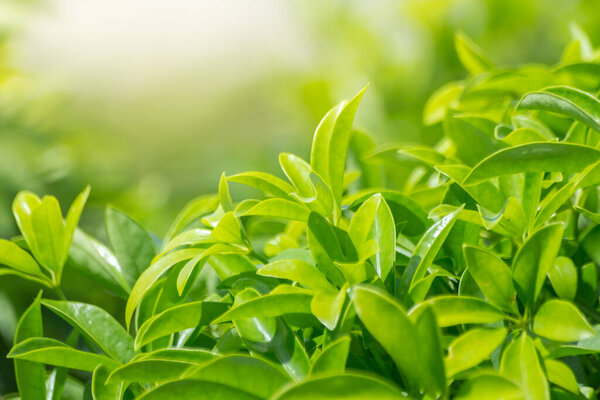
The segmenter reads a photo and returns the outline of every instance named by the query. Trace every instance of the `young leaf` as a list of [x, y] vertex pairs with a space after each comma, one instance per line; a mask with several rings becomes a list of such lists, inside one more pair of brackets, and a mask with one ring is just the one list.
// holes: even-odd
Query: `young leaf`
[[306, 222], [310, 212], [306, 206], [302, 205], [297, 202], [280, 198], [265, 199], [249, 209], [241, 213], [236, 213], [236, 216], [259, 216], [279, 219], [301, 221]]
[[440, 327], [445, 327], [463, 324], [482, 324], [500, 321], [504, 319], [504, 314], [498, 309], [481, 299], [473, 297], [459, 296], [439, 296], [420, 303], [410, 310], [409, 315], [413, 320], [428, 307], [431, 307], [436, 317], [438, 323]]
[[552, 299], [543, 304], [538, 311], [535, 317], [533, 327], [535, 333], [541, 336], [555, 341], [564, 342], [572, 342], [592, 337], [596, 335], [595, 331], [588, 323], [580, 311], [572, 304], [564, 300]]
[[106, 233], [122, 271], [127, 280], [129, 286], [133, 286], [139, 276], [150, 264], [156, 252], [153, 242], [146, 230], [134, 220], [122, 212], [112, 207], [107, 207], [105, 214]]
[[461, 30], [455, 34], [455, 45], [457, 54], [460, 60], [463, 65], [471, 75], [476, 75], [493, 68], [493, 64], [491, 62], [479, 47], [463, 32]]
[[105, 384], [105, 383], [111, 372], [105, 365], [100, 365], [94, 370], [92, 378], [91, 389], [94, 400], [120, 400], [122, 395], [123, 387], [122, 383]]
[[313, 361], [311, 366], [310, 375], [313, 376], [321, 374], [342, 374], [345, 370], [351, 340], [349, 336], [344, 336], [328, 344], [317, 356]]
[[[46, 398], [45, 375], [45, 369], [43, 365], [35, 362], [25, 360], [15, 359], [14, 362], [16, 383], [22, 400], [37, 400]], [[43, 336], [42, 319], [40, 301], [42, 293], [40, 292], [36, 297], [32, 304], [24, 311], [18, 323], [15, 334], [14, 341], [15, 347], [29, 338]]]
[[186, 379], [167, 383], [157, 387], [139, 397], [138, 400], [166, 400], [179, 399], [202, 400], [229, 400], [233, 399], [240, 400], [259, 400], [260, 398], [251, 394], [235, 388], [230, 385], [199, 380]]
[[548, 272], [548, 276], [554, 290], [560, 298], [573, 301], [577, 292], [577, 270], [572, 260], [566, 257], [561, 256], [556, 258], [553, 265]]
[[40, 267], [30, 254], [28, 253], [16, 244], [8, 240], [0, 239], [0, 263], [8, 266], [22, 273], [45, 279], [45, 277], [40, 269]]
[[128, 362], [134, 355], [134, 343], [133, 339], [125, 330], [110, 314], [98, 307], [90, 304], [63, 301], [47, 300], [42, 300], [42, 304], [77, 329], [110, 357], [121, 362]]
[[549, 400], [550, 396], [548, 383], [540, 362], [538, 356], [534, 343], [524, 332], [520, 337], [514, 340], [505, 350], [502, 356], [500, 368], [501, 374], [515, 383], [520, 386], [524, 394], [526, 399], [543, 400]]
[[282, 179], [270, 174], [262, 172], [247, 172], [227, 177], [227, 180], [231, 182], [235, 182], [253, 187], [265, 193], [274, 197], [289, 198], [289, 194], [293, 192], [294, 188]]
[[335, 293], [337, 290], [327, 279], [323, 273], [316, 267], [302, 260], [290, 259], [281, 259], [268, 264], [260, 268], [256, 273], [259, 275], [291, 280], [296, 282], [311, 289], [327, 291]]
[[546, 277], [547, 273], [553, 265], [556, 256], [560, 248], [563, 231], [563, 226], [559, 223], [544, 226], [537, 231], [526, 240], [515, 256], [512, 267], [512, 272], [517, 292], [522, 301], [531, 307], [534, 303], [541, 289]]
[[523, 393], [519, 387], [510, 381], [500, 376], [493, 374], [486, 373], [475, 376], [464, 383], [455, 398], [457, 400], [495, 400], [499, 399], [514, 400], [519, 400], [524, 399]]
[[448, 354], [445, 359], [445, 363], [448, 376], [451, 377], [461, 372], [478, 365], [485, 360], [489, 358], [490, 354], [502, 343], [507, 333], [506, 329], [502, 328], [487, 329], [485, 328], [471, 329], [454, 340], [450, 345], [448, 349]]

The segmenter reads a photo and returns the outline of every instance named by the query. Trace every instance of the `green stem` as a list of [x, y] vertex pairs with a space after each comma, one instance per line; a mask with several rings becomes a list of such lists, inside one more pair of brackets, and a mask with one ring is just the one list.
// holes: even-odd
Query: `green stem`
[[66, 301], [67, 299], [62, 289], [58, 286], [54, 287], [53, 290], [54, 292], [60, 300]]

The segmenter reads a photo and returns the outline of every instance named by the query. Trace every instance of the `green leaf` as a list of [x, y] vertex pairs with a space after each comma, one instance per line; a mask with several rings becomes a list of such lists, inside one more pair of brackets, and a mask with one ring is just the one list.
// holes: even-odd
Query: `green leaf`
[[289, 198], [289, 193], [295, 191], [293, 187], [283, 180], [271, 174], [260, 172], [246, 172], [227, 177], [227, 180], [231, 182], [235, 182], [253, 187], [265, 193], [274, 197]]
[[455, 222], [462, 208], [460, 208], [452, 213], [447, 215], [431, 226], [419, 241], [415, 248], [408, 264], [402, 275], [401, 287], [400, 292], [404, 296], [414, 287], [416, 283], [424, 277], [429, 269], [447, 237]]
[[195, 368], [186, 373], [185, 379], [198, 379], [207, 382], [219, 383], [225, 385], [229, 385], [246, 393], [252, 394], [258, 398], [268, 398], [291, 380], [283, 371], [280, 367], [276, 367], [269, 362], [260, 359], [245, 355], [233, 355], [215, 359], [206, 364]]
[[459, 98], [463, 91], [465, 86], [464, 82], [459, 81], [457, 82], [451, 82], [444, 85], [438, 89], [430, 96], [425, 105], [423, 113], [423, 122], [426, 126], [435, 124], [444, 120], [446, 116], [448, 109], [455, 109], [459, 104]]
[[569, 143], [531, 143], [500, 150], [486, 158], [476, 165], [464, 181], [463, 185], [473, 185], [498, 176], [530, 172], [561, 172], [568, 174], [580, 172], [589, 165], [597, 162], [600, 157], [600, 150], [581, 145]]
[[512, 267], [513, 277], [519, 297], [525, 304], [532, 307], [539, 293], [546, 278], [546, 274], [552, 267], [560, 247], [563, 231], [563, 225], [560, 223], [544, 226], [529, 237], [520, 248], [514, 258]]
[[136, 282], [131, 292], [126, 305], [125, 320], [128, 328], [133, 314], [139, 303], [144, 295], [160, 277], [164, 273], [174, 266], [177, 263], [191, 259], [203, 252], [203, 249], [192, 248], [186, 249], [176, 250], [154, 260], [150, 267], [145, 270]]
[[476, 75], [489, 70], [493, 68], [493, 64], [491, 62], [479, 47], [463, 32], [461, 30], [455, 34], [454, 40], [457, 54], [462, 64], [471, 75]]
[[138, 330], [135, 340], [135, 347], [138, 349], [158, 338], [188, 329], [209, 324], [213, 320], [227, 310], [227, 305], [223, 303], [213, 302], [196, 301], [174, 306], [161, 312], [144, 322]]
[[120, 400], [123, 392], [123, 385], [119, 383], [107, 384], [105, 383], [111, 371], [105, 365], [100, 365], [94, 370], [92, 378], [91, 389], [94, 400]]
[[321, 352], [316, 357], [313, 361], [311, 366], [310, 375], [313, 376], [323, 374], [341, 374], [345, 371], [346, 363], [350, 346], [351, 338], [347, 336], [343, 336], [325, 346]]
[[356, 95], [352, 99], [342, 102], [327, 113], [320, 123], [315, 132], [311, 152], [311, 160], [310, 164], [313, 170], [320, 175], [331, 188], [335, 202], [338, 206], [341, 205], [341, 199], [343, 188], [343, 179], [348, 148], [353, 120], [358, 106], [366, 90], [366, 86]]
[[8, 266], [25, 274], [31, 275], [45, 279], [46, 279], [37, 263], [32, 256], [16, 244], [8, 240], [0, 239], [0, 263]]
[[576, 379], [572, 371], [565, 363], [558, 361], [550, 359], [546, 359], [544, 362], [545, 368], [547, 375], [549, 381], [577, 395], [579, 394], [579, 387]]
[[132, 286], [143, 271], [150, 265], [153, 258], [157, 253], [152, 240], [146, 230], [134, 220], [122, 212], [112, 207], [107, 207], [105, 214], [106, 233], [122, 271], [129, 285]]
[[304, 261], [295, 259], [282, 259], [270, 263], [259, 268], [257, 272], [259, 275], [291, 280], [296, 282], [311, 289], [327, 291], [335, 293], [337, 290], [327, 279], [323, 273], [316, 267]]
[[26, 360], [51, 365], [86, 371], [93, 371], [98, 365], [102, 364], [110, 368], [118, 367], [119, 363], [105, 356], [87, 352], [80, 351], [73, 348], [53, 339], [37, 337], [38, 338], [29, 338], [13, 347], [7, 357], [22, 360]]
[[407, 398], [398, 389], [391, 384], [377, 378], [357, 373], [349, 373], [351, 374], [334, 375], [314, 378], [287, 386], [270, 399], [273, 400], [312, 400], [323, 399], [334, 400], [338, 399], [353, 400], [369, 400], [373, 399], [384, 400], [395, 400]]
[[233, 399], [240, 400], [260, 400], [261, 398], [250, 394], [226, 384], [197, 380], [178, 380], [180, 381], [171, 382], [155, 388], [139, 397], [138, 400], [171, 400], [176, 399], [199, 400], [229, 400]]
[[293, 220], [306, 222], [310, 213], [309, 208], [294, 201], [278, 198], [277, 198], [263, 200], [248, 210], [238, 214], [236, 211], [236, 216], [259, 216], [272, 218], [276, 219]]
[[80, 331], [83, 335], [89, 339], [110, 357], [121, 362], [128, 362], [134, 355], [134, 340], [117, 321], [107, 312], [96, 306], [89, 304], [75, 302], [48, 300], [42, 300], [42, 304]]
[[483, 159], [498, 150], [502, 149], [505, 145], [498, 141], [494, 136], [494, 130], [497, 124], [492, 121], [484, 118], [468, 115], [462, 115], [448, 115], [444, 121], [443, 127], [445, 135], [454, 143], [456, 150], [456, 157], [469, 166], [475, 165]]
[[563, 342], [572, 342], [592, 337], [597, 334], [585, 319], [583, 315], [572, 303], [563, 300], [553, 299], [543, 304], [538, 311], [535, 317], [533, 327], [535, 333], [546, 338], [556, 341]]
[[464, 383], [455, 398], [457, 400], [495, 400], [499, 399], [512, 400], [524, 400], [525, 398], [520, 388], [510, 381], [500, 376], [487, 373], [475, 376]]
[[[45, 376], [45, 370], [44, 365], [25, 360], [15, 359], [14, 362], [16, 383], [22, 400], [37, 400], [46, 398]], [[15, 333], [14, 341], [15, 347], [31, 337], [38, 337], [43, 335], [42, 319], [40, 301], [42, 292], [40, 292], [36, 297], [32, 304], [24, 311], [17, 325]]]
[[564, 115], [579, 121], [600, 132], [600, 101], [592, 95], [581, 90], [570, 87], [562, 86], [550, 87], [524, 95], [517, 106], [517, 110], [541, 110], [548, 111]]
[[[390, 355], [398, 367], [411, 381], [433, 393], [441, 393], [445, 388], [445, 378], [442, 367], [441, 374], [438, 366], [443, 366], [441, 349], [429, 348], [425, 349], [420, 346], [418, 334], [427, 329], [417, 328], [406, 314], [402, 306], [388, 296], [371, 287], [358, 285], [352, 290], [352, 298], [357, 314], [367, 329]], [[437, 330], [435, 323], [430, 329]], [[439, 359], [435, 360], [434, 354], [439, 355]], [[433, 361], [437, 361], [437, 365], [432, 365]], [[426, 354], [425, 359], [420, 356]], [[425, 322], [423, 326], [429, 326]]]
[[69, 253], [70, 258], [67, 264], [67, 270], [72, 269], [100, 284], [104, 288], [123, 298], [127, 298], [131, 288], [126, 279], [122, 269], [113, 253], [104, 245], [81, 230], [77, 229], [74, 234], [73, 241]]
[[346, 292], [347, 284], [337, 294], [329, 292], [320, 292], [315, 294], [311, 302], [311, 310], [313, 314], [327, 329], [334, 330], [338, 323], [346, 297]]
[[[348, 233], [358, 253], [359, 260], [370, 258], [375, 269], [380, 278], [385, 281], [395, 261], [395, 250], [396, 234], [393, 216], [389, 207], [381, 194], [375, 194], [363, 203], [353, 216], [349, 226]], [[373, 243], [376, 243], [378, 248], [375, 254], [372, 253]]]
[[572, 260], [567, 257], [560, 256], [556, 258], [553, 265], [548, 272], [548, 276], [554, 290], [560, 298], [573, 301], [577, 292], [577, 270]]
[[232, 308], [223, 314], [212, 322], [214, 324], [232, 320], [262, 317], [275, 317], [291, 313], [311, 313], [310, 305], [313, 295], [308, 293], [271, 293], [271, 294], [263, 296], [250, 300]]
[[500, 310], [479, 298], [462, 296], [440, 296], [425, 301], [417, 305], [409, 311], [409, 315], [412, 319], [418, 316], [429, 305], [435, 314], [440, 327], [445, 327], [463, 324], [483, 324], [496, 322], [504, 319], [504, 314]]
[[540, 362], [534, 343], [524, 332], [520, 337], [514, 340], [505, 350], [502, 356], [500, 367], [501, 374], [515, 383], [520, 387], [524, 394], [526, 399], [539, 400], [549, 400], [550, 396], [548, 383]]
[[234, 215], [234, 211], [229, 212], [225, 213], [215, 228], [211, 231], [211, 237], [215, 240], [233, 245], [238, 245], [245, 248], [247, 244], [243, 236], [241, 223]]
[[218, 199], [214, 196], [201, 196], [189, 202], [177, 216], [171, 225], [164, 239], [163, 244], [167, 243], [178, 233], [193, 221], [215, 210], [218, 204]]
[[513, 284], [511, 270], [498, 256], [486, 250], [466, 244], [463, 248], [466, 262], [470, 273], [484, 295], [492, 304], [508, 312], [518, 313], [518, 309], [516, 301], [516, 292]]
[[488, 359], [493, 351], [500, 346], [507, 334], [507, 330], [503, 328], [488, 329], [486, 328], [476, 328], [468, 331], [457, 338], [450, 344], [445, 362], [447, 373], [450, 377], [475, 366]]

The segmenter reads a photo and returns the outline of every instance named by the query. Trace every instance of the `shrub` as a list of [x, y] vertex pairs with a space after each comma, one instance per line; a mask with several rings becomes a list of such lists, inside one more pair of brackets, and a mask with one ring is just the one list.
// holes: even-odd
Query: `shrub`
[[[56, 293], [59, 301], [39, 295], [21, 317], [9, 357], [14, 358], [17, 383], [23, 400], [70, 398], [119, 399], [382, 399], [411, 398], [504, 399], [593, 398], [600, 384], [600, 341], [598, 308], [600, 141], [600, 103], [593, 94], [600, 86], [600, 65], [584, 35], [568, 46], [558, 67], [496, 68], [465, 35], [456, 35], [457, 55], [471, 75], [466, 80], [445, 85], [430, 98], [423, 117], [426, 125], [442, 125], [444, 136], [434, 148], [404, 145], [376, 149], [371, 137], [350, 127], [364, 90], [329, 111], [316, 129], [309, 162], [293, 154], [280, 154], [279, 162], [288, 181], [260, 171], [221, 177], [217, 195], [197, 198], [184, 207], [163, 239], [157, 243], [145, 229], [121, 211], [108, 207], [105, 218], [108, 247], [75, 227], [89, 191], [80, 194], [64, 221], [56, 198], [20, 193], [12, 208], [23, 237], [0, 241], [1, 274], [13, 274], [36, 282]], [[98, 305], [68, 301], [59, 287], [70, 269], [77, 270], [125, 301], [124, 326]], [[43, 337], [42, 307], [66, 321], [74, 329], [64, 341]], [[229, 184], [250, 185], [265, 196], [234, 202], [229, 192]], [[386, 184], [397, 165], [410, 166], [410, 174], [391, 189]], [[89, 371], [88, 384], [84, 373], [69, 377], [68, 370]]]

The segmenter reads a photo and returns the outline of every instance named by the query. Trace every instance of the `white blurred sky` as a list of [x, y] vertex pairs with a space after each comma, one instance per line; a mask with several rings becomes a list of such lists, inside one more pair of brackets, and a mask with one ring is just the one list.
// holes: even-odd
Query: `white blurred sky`
[[301, 63], [307, 52], [298, 24], [286, 2], [274, 0], [101, 0], [46, 0], [42, 7], [36, 7], [19, 39], [15, 44], [17, 62], [24, 67], [58, 81], [62, 87], [85, 92], [91, 89], [100, 94], [117, 90], [123, 95], [138, 93], [182, 74], [202, 76], [213, 88], [236, 83], [259, 72], [268, 71], [271, 61]]

